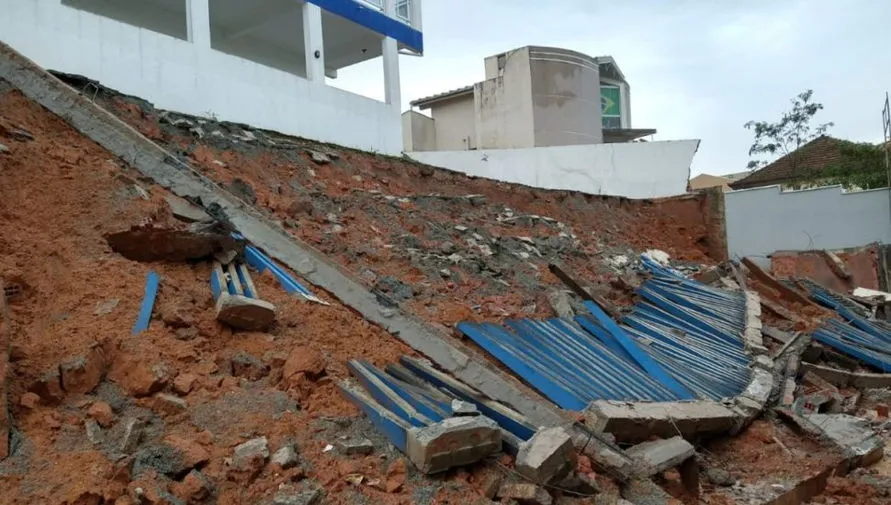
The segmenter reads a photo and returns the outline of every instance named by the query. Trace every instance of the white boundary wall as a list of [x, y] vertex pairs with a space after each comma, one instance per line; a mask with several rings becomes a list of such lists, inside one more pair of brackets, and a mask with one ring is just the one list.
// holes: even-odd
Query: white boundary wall
[[402, 152], [401, 121], [398, 107], [324, 85], [323, 80], [314, 82], [206, 47], [65, 6], [58, 0], [0, 0], [0, 39], [45, 68], [85, 76], [126, 94], [134, 95], [153, 102], [157, 107], [199, 116], [211, 113], [221, 120], [237, 122], [321, 141], [397, 155]]
[[471, 175], [547, 189], [572, 190], [597, 195], [609, 195], [640, 199], [674, 196], [686, 193], [691, 163], [699, 144], [698, 140], [583, 145], [491, 150], [412, 152], [406, 154], [417, 161]]
[[857, 247], [876, 242], [891, 243], [891, 209], [888, 189], [881, 189], [846, 193], [839, 185], [807, 190], [783, 192], [778, 185], [724, 193], [728, 253], [731, 258], [751, 256], [764, 265], [766, 256], [781, 250], [794, 251], [820, 249], [830, 250]]

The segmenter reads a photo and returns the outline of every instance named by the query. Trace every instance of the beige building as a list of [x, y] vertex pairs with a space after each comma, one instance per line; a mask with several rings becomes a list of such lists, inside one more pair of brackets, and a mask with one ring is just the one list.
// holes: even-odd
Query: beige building
[[[521, 148], [626, 142], [656, 133], [653, 129], [631, 129], [630, 88], [621, 71], [612, 57], [592, 57], [566, 49], [528, 46], [484, 59], [486, 80], [473, 85], [413, 101], [411, 110], [403, 113], [403, 133], [404, 147], [407, 152]], [[413, 109], [429, 110], [429, 116]]]
[[730, 184], [743, 178], [750, 174], [750, 172], [741, 172], [732, 174], [720, 175], [700, 174], [690, 179], [689, 183], [690, 189], [694, 191], [714, 187], [721, 187], [723, 191], [731, 191]]

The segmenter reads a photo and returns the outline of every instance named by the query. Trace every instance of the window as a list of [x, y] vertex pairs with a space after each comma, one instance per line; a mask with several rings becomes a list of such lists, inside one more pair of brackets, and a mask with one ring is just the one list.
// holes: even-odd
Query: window
[[401, 18], [406, 21], [410, 21], [410, 14], [411, 16], [410, 7], [411, 0], [397, 0], [396, 11], [397, 16]]
[[622, 128], [621, 113], [621, 92], [619, 86], [607, 84], [601, 84], [600, 88], [601, 100], [602, 126], [605, 129], [618, 129]]

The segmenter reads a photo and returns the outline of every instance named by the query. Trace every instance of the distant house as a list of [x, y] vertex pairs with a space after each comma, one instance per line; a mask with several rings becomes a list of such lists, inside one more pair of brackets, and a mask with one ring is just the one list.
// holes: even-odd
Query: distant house
[[715, 187], [721, 187], [724, 191], [728, 191], [731, 189], [730, 184], [743, 178], [748, 176], [750, 172], [740, 172], [742, 173], [737, 173], [722, 175], [701, 174], [695, 177], [691, 178], [689, 182], [690, 186], [690, 190], [694, 191], [704, 189]]
[[804, 185], [812, 185], [819, 182], [820, 176], [830, 167], [837, 165], [843, 161], [842, 147], [853, 145], [851, 142], [827, 136], [821, 136], [802, 146], [795, 151], [780, 158], [768, 165], [735, 182], [730, 182], [730, 187], [735, 190], [774, 185], [793, 187]]

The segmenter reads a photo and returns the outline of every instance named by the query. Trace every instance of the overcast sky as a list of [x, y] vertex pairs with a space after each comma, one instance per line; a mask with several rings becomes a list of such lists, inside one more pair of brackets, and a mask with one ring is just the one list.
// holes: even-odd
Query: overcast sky
[[[606, 2], [594, 0], [423, 0], [423, 29], [426, 49], [423, 58], [400, 57], [403, 109], [414, 99], [470, 84], [484, 79], [483, 57], [526, 45], [558, 46], [592, 55], [613, 55], [631, 85], [632, 126], [657, 128], [656, 140], [699, 138], [702, 142], [693, 164], [693, 172], [719, 174], [744, 171], [752, 136], [742, 125], [749, 120], [776, 120], [789, 105], [790, 98], [809, 87], [826, 108], [816, 116], [817, 122], [835, 121], [832, 135], [856, 141], [881, 141], [881, 110], [886, 92], [891, 86], [891, 0], [748, 0], [739, 2], [704, 0], [631, 0]], [[382, 97], [382, 72], [379, 58], [371, 67], [363, 65], [343, 71], [340, 86]]]

